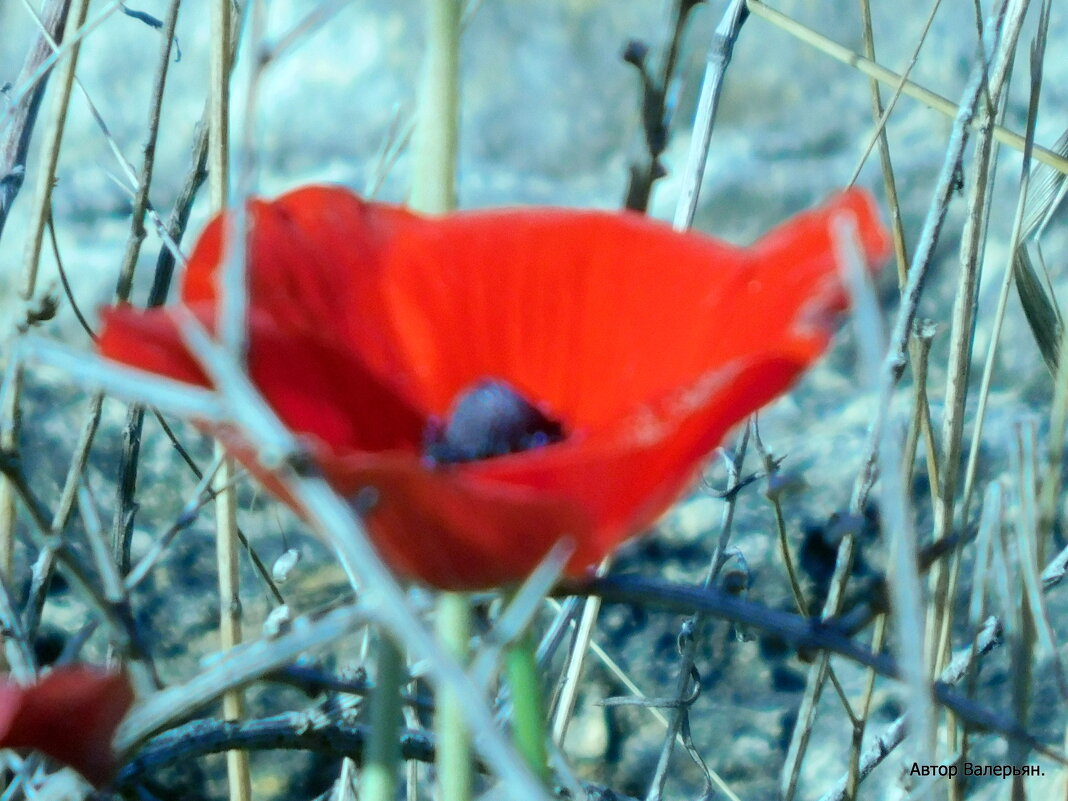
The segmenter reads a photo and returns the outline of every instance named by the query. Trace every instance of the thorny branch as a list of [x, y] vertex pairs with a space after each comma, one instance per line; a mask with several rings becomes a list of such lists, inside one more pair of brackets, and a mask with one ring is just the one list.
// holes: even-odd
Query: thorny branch
[[[217, 719], [199, 719], [175, 728], [148, 741], [133, 759], [122, 766], [115, 785], [120, 788], [135, 786], [156, 770], [188, 759], [238, 748], [249, 750], [310, 750], [340, 758], [348, 757], [360, 764], [370, 734], [369, 727], [352, 721], [338, 720], [319, 710], [288, 712], [262, 718], [239, 721], [225, 721]], [[402, 759], [433, 763], [435, 756], [435, 738], [431, 732], [417, 729], [405, 729], [399, 734]], [[584, 783], [583, 788], [591, 801], [637, 801], [603, 786]], [[486, 767], [479, 763], [477, 770], [484, 772]]]
[[[816, 618], [807, 618], [771, 609], [759, 604], [741, 599], [722, 591], [677, 585], [637, 576], [616, 576], [563, 582], [560, 593], [566, 595], [595, 593], [608, 602], [641, 603], [647, 607], [678, 613], [691, 613], [695, 610], [771, 633], [806, 652], [814, 650], [841, 655], [888, 678], [900, 679], [899, 669], [894, 659], [886, 654], [873, 654], [838, 627]], [[932, 688], [935, 699], [972, 727], [997, 732], [1006, 737], [1020, 742], [1063, 763], [1068, 761], [1063, 754], [1041, 742], [1016, 721], [1004, 717], [975, 702], [939, 680]]]

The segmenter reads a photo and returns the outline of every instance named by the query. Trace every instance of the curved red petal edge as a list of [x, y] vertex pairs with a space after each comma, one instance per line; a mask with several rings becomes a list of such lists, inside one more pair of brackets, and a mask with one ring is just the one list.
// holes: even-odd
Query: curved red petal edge
[[[252, 379], [284, 423], [294, 431], [315, 437], [336, 451], [398, 449], [416, 452], [420, 447], [425, 418], [391, 388], [381, 382], [345, 350], [319, 336], [304, 332], [287, 332], [262, 310], [254, 309], [250, 312], [248, 366]], [[106, 357], [168, 378], [208, 387], [211, 383], [183, 343], [177, 322], [167, 308], [139, 311], [126, 306], [103, 311], [103, 321], [98, 348]], [[211, 329], [212, 307], [203, 302], [188, 306], [201, 321]]]
[[79, 664], [56, 667], [32, 685], [19, 686], [7, 681], [0, 682], [0, 747], [36, 749], [77, 771], [98, 788], [105, 786], [113, 777], [117, 766], [111, 744], [115, 731], [133, 703], [134, 693], [125, 673]]
[[528, 575], [555, 544], [565, 539], [573, 548], [564, 572], [580, 576], [630, 536], [648, 528], [693, 482], [704, 458], [733, 426], [786, 389], [807, 366], [806, 356], [766, 355], [716, 370], [613, 427], [573, 441], [508, 456], [431, 471], [410, 456], [392, 453], [364, 454], [337, 459], [322, 452], [317, 458], [333, 488], [363, 507], [375, 545], [395, 571], [429, 585], [453, 590], [473, 590], [513, 583]]
[[166, 310], [156, 309], [144, 311], [126, 304], [101, 310], [101, 326], [97, 346], [101, 354], [118, 362], [169, 378], [200, 386], [209, 386], [210, 382], [182, 341], [176, 323]]
[[[250, 376], [283, 421], [301, 435], [334, 490], [360, 504], [381, 554], [398, 573], [441, 588], [472, 589], [520, 581], [561, 537], [575, 545], [567, 572], [579, 573], [653, 521], [690, 486], [704, 459], [731, 427], [784, 391], [828, 345], [835, 315], [847, 302], [838, 274], [830, 225], [837, 215], [853, 216], [864, 252], [873, 267], [889, 253], [889, 240], [870, 195], [855, 188], [789, 220], [746, 250], [627, 213], [541, 209], [480, 211], [424, 219], [403, 209], [369, 202], [337, 187], [304, 187], [272, 201], [249, 204]], [[547, 447], [459, 465], [431, 467], [419, 455], [426, 420], [445, 414], [458, 393], [486, 377], [504, 381], [563, 422], [570, 436]], [[113, 310], [107, 315], [101, 351], [114, 358], [183, 380], [203, 381], [166, 313]], [[183, 285], [183, 302], [210, 323], [214, 314], [223, 222], [215, 220], [194, 249]], [[281, 482], [257, 466], [254, 447], [228, 429], [214, 432], [286, 502], [294, 505]]]

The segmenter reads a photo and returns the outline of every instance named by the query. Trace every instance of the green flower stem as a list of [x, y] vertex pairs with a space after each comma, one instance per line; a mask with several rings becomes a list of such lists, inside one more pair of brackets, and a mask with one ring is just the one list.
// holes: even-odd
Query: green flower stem
[[401, 705], [401, 684], [405, 668], [403, 655], [395, 643], [384, 635], [379, 644], [375, 690], [371, 698], [370, 716], [371, 720], [371, 731], [360, 796], [363, 801], [394, 801], [396, 794], [397, 778], [401, 756], [399, 733], [402, 712]]
[[[463, 710], [453, 693], [439, 691], [436, 700], [435, 729], [437, 742], [436, 763], [441, 801], [469, 801], [471, 795], [473, 768], [470, 739], [465, 727]], [[465, 594], [448, 592], [441, 595], [438, 601], [436, 621], [438, 636], [444, 646], [454, 654], [462, 664], [467, 662], [471, 623], [470, 601]]]
[[511, 692], [513, 708], [513, 736], [516, 747], [526, 760], [534, 774], [544, 782], [548, 781], [546, 742], [547, 732], [543, 694], [536, 663], [534, 642], [529, 632], [525, 632], [515, 643], [508, 647], [506, 654], [506, 670]]

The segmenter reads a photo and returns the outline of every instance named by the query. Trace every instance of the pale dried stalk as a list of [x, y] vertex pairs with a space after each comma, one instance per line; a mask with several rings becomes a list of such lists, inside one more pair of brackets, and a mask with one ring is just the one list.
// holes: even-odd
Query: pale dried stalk
[[[942, 466], [938, 500], [935, 509], [935, 540], [948, 536], [953, 527], [956, 492], [972, 353], [972, 344], [979, 285], [982, 274], [981, 248], [984, 242], [991, 197], [989, 190], [993, 180], [997, 151], [992, 139], [992, 131], [1014, 55], [1028, 1], [1014, 0], [1007, 11], [1004, 29], [989, 80], [989, 102], [982, 105], [979, 115], [980, 121], [973, 162], [973, 174], [969, 183], [968, 213], [962, 237], [958, 286], [953, 309], [941, 445]], [[947, 567], [940, 561], [933, 566], [931, 581], [935, 589], [933, 599], [934, 613], [928, 621], [928, 640], [935, 673], [949, 656], [949, 632], [952, 622], [952, 595], [958, 568]], [[962, 523], [968, 508], [961, 506]]]
[[99, 389], [111, 396], [132, 401], [140, 401], [173, 415], [206, 423], [221, 423], [225, 421], [226, 408], [217, 395], [209, 390], [121, 365], [91, 353], [78, 352], [45, 337], [29, 334], [21, 337], [16, 341], [0, 398], [0, 403], [10, 403], [13, 367], [30, 363], [61, 370], [68, 378], [85, 387]]
[[[872, 147], [878, 142], [881, 170], [890, 218], [891, 236], [898, 276], [898, 289], [903, 289], [907, 284], [908, 255], [896, 181], [885, 126], [901, 96], [905, 81], [912, 72], [942, 1], [935, 0], [902, 77], [885, 108], [882, 102], [879, 81], [874, 78], [869, 79], [873, 117], [877, 121], [876, 130], [854, 172], [850, 185], [857, 179]], [[918, 439], [921, 433], [924, 441], [926, 465], [933, 503], [941, 482], [926, 386], [928, 354], [934, 334], [934, 325], [920, 322], [909, 341], [909, 355], [914, 384], [914, 406], [908, 441], [903, 455], [906, 468], [906, 487], [911, 485]], [[876, 60], [869, 0], [860, 0], [863, 27], [864, 55], [872, 61]]]
[[[962, 96], [937, 184], [902, 294], [902, 301], [892, 330], [890, 346], [882, 364], [876, 412], [869, 433], [864, 461], [855, 484], [850, 504], [850, 512], [857, 517], [863, 510], [875, 480], [877, 458], [893, 391], [906, 366], [906, 353], [927, 271], [944, 223], [956, 173], [966, 145], [966, 133], [971, 124], [987, 72], [985, 59], [980, 58], [974, 66]], [[821, 655], [810, 669], [805, 692], [783, 770], [779, 792], [786, 801], [793, 798], [800, 773], [800, 762], [806, 748], [828, 663], [826, 655]], [[846, 531], [839, 545], [833, 577], [823, 612], [824, 617], [832, 616], [840, 610], [846, 583], [851, 571], [856, 540], [856, 531]], [[750, 0], [750, 9], [763, 4]], [[997, 32], [997, 26], [989, 26], [987, 30]]]
[[[881, 484], [880, 510], [883, 521], [884, 536], [889, 538], [890, 561], [888, 574], [899, 667], [902, 677], [909, 689], [909, 705], [913, 737], [910, 754], [922, 759], [924, 754], [933, 754], [936, 743], [934, 705], [927, 676], [927, 662], [922, 634], [924, 629], [924, 604], [917, 553], [917, 538], [911, 519], [911, 506], [903, 479], [901, 439], [890, 426], [886, 426], [878, 447]], [[843, 269], [852, 300], [855, 326], [863, 372], [867, 373], [865, 382], [872, 390], [879, 382], [879, 361], [884, 348], [885, 326], [875, 293], [865, 268], [855, 219], [835, 219], [833, 223], [836, 256]]]
[[[583, 601], [579, 623], [567, 661], [562, 684], [551, 723], [551, 736], [553, 741], [562, 749], [578, 695], [579, 685], [593, 633], [601, 607], [601, 599], [595, 595]], [[610, 563], [606, 559], [598, 568], [598, 575], [603, 575]]]
[[[65, 24], [66, 38], [74, 41], [69, 50], [69, 58], [60, 65], [56, 75], [52, 113], [43, 141], [33, 206], [27, 235], [19, 293], [24, 303], [24, 312], [30, 311], [36, 288], [39, 259], [45, 224], [51, 210], [51, 196], [64, 131], [79, 49], [76, 33], [84, 23], [88, 9], [88, 0], [74, 0]], [[6, 576], [11, 574], [16, 511], [15, 490], [6, 477], [0, 477], [0, 571]], [[0, 408], [0, 450], [11, 452], [17, 450], [22, 382], [21, 369], [16, 365], [9, 392]]]
[[[232, 8], [230, 0], [214, 0], [211, 4], [211, 89], [209, 101], [209, 194], [212, 208], [218, 213], [226, 211], [229, 198], [229, 110], [230, 44], [232, 32]], [[220, 490], [216, 496], [216, 527], [217, 567], [220, 597], [220, 637], [223, 650], [228, 652], [242, 641], [236, 503], [236, 493], [229, 485], [234, 466], [230, 460], [224, 459], [213, 481], [213, 488]], [[227, 751], [227, 770], [230, 801], [251, 801], [251, 785], [247, 752], [239, 750]], [[223, 694], [223, 715], [226, 720], [239, 720], [243, 715], [243, 694], [236, 688]], [[240, 242], [231, 243], [230, 250], [244, 248], [244, 238]], [[217, 457], [222, 455], [222, 445], [215, 445]], [[224, 323], [221, 319], [219, 325], [221, 331]]]
[[[427, 36], [413, 138], [413, 176], [410, 204], [413, 209], [431, 214], [444, 214], [456, 208], [456, 164], [459, 139], [460, 94], [459, 71], [461, 0], [425, 0]], [[455, 692], [445, 690], [438, 693], [434, 727], [440, 743], [435, 758], [438, 775], [438, 794], [445, 801], [468, 801], [473, 783], [470, 734], [466, 726], [460, 699]], [[471, 617], [469, 600], [460, 593], [444, 593], [438, 600], [438, 634], [442, 644], [462, 664], [467, 663]], [[376, 765], [366, 789], [369, 801], [389, 801], [395, 764]], [[372, 734], [373, 739], [395, 736], [395, 730], [383, 731], [376, 727]]]
[[274, 638], [263, 638], [240, 645], [224, 653], [184, 684], [173, 685], [146, 698], [134, 707], [116, 732], [113, 745], [118, 755], [128, 754], [149, 736], [192, 714], [195, 710], [220, 697], [224, 692], [249, 683], [266, 674], [290, 664], [303, 653], [312, 652], [346, 635], [368, 619], [369, 611], [365, 604], [335, 608], [317, 616], [302, 616], [293, 621], [288, 631]]
[[[11, 207], [24, 182], [29, 149], [33, 131], [47, 82], [47, 72], [44, 77], [30, 90], [23, 93], [20, 99], [11, 101], [8, 111], [10, 122], [6, 127], [6, 135], [0, 141], [0, 234], [2, 234]], [[17, 80], [17, 85], [23, 85], [46, 61], [50, 63], [54, 42], [62, 37], [68, 14], [71, 0], [49, 0], [42, 9], [40, 17], [41, 31], [30, 47]]]
[[[960, 516], [961, 521], [966, 520], [978, 466], [979, 447], [986, 414], [996, 355], [1014, 272], [1010, 255], [1003, 277], [993, 318], [990, 340], [980, 383], [978, 402], [972, 434], [972, 441], [965, 470]], [[1009, 249], [1010, 254], [1016, 254], [1026, 236], [1027, 200], [1029, 195], [1031, 155], [1041, 80], [1041, 58], [1034, 59], [1043, 51], [1049, 3], [1044, 5], [1038, 36], [1032, 56], [1031, 96], [1026, 127], [1024, 155], [1021, 170], [1020, 186]], [[1063, 439], [1057, 432], [1056, 412], [1063, 387], [1055, 383], [1050, 439], [1051, 464], [1057, 467], [1046, 476], [1039, 503], [1038, 527], [1041, 533], [1052, 522], [1055, 499], [1059, 494], [1060, 455]], [[948, 598], [953, 598], [960, 558], [958, 554], [954, 561]], [[943, 625], [942, 642], [948, 641], [949, 621]], [[967, 732], [961, 734], [962, 747], [967, 748]], [[951, 729], [950, 743], [956, 738], [956, 733]]]
[[428, 30], [427, 48], [424, 60], [417, 121], [413, 136], [414, 178], [410, 201], [411, 208], [434, 214], [444, 213], [456, 207], [455, 167], [459, 129], [459, 45], [461, 0], [428, 0], [426, 7]]
[[[42, 159], [38, 169], [37, 184], [27, 237], [24, 256], [22, 281], [19, 291], [23, 300], [29, 302], [35, 293], [40, 254], [46, 221], [50, 213], [52, 192], [66, 121], [68, 107], [76, 70], [80, 43], [76, 42], [70, 47], [69, 57], [59, 65], [53, 87], [53, 115], [42, 143]], [[67, 22], [66, 40], [74, 39], [74, 32], [84, 24], [88, 9], [88, 0], [74, 0]]]
[[64, 36], [63, 43], [38, 65], [29, 75], [21, 76], [18, 84], [9, 94], [11, 101], [9, 107], [0, 114], [0, 130], [4, 130], [11, 122], [19, 117], [19, 110], [29, 95], [35, 91], [40, 83], [45, 80], [52, 67], [65, 57], [112, 14], [122, 6], [122, 0], [110, 0], [91, 21], [81, 26], [75, 31]]
[[[950, 100], [913, 82], [835, 42], [758, 0], [746, 0], [749, 11], [841, 62], [849, 65], [866, 75], [890, 86], [901, 84], [903, 93], [908, 95], [950, 118], [956, 119], [967, 106], [957, 106]], [[1068, 174], [1068, 159], [1050, 149], [1034, 145], [1034, 158], [1060, 172]], [[1025, 137], [1001, 126], [993, 126], [993, 136], [999, 142], [1021, 152], [1026, 148]]]
[[[676, 230], [686, 230], [692, 225], [703, 179], [725, 73], [732, 57], [734, 45], [746, 17], [744, 0], [732, 0], [725, 10], [709, 44], [706, 66], [689, 146], [687, 161], [683, 175], [673, 223]], [[672, 755], [677, 742], [685, 746], [682, 730], [688, 711], [684, 705], [678, 705], [669, 719], [666, 733], [645, 801], [658, 801], [662, 796]], [[685, 638], [680, 657], [679, 671], [674, 690], [676, 698], [682, 698], [689, 694], [692, 682], [691, 671], [696, 657], [697, 637], [704, 616], [695, 613], [684, 625], [691, 629], [692, 636]], [[719, 542], [704, 586], [711, 586], [715, 581], [725, 559], [725, 547], [730, 535], [735, 507], [735, 498], [731, 497], [725, 506]], [[713, 784], [733, 799], [735, 794], [726, 781], [701, 761], [709, 793]], [[733, 466], [732, 480], [736, 480], [748, 441], [748, 429]]]
[[693, 128], [687, 163], [682, 178], [682, 185], [674, 219], [674, 227], [678, 230], [687, 230], [692, 224], [697, 206], [725, 71], [730, 62], [735, 41], [746, 16], [744, 0], [732, 0], [715, 31], [713, 44], [709, 48], [707, 62]]

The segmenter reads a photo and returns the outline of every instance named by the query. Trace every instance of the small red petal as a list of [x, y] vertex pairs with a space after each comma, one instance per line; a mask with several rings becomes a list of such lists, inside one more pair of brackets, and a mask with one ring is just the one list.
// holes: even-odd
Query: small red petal
[[6, 682], [0, 686], [0, 725], [0, 748], [33, 748], [76, 770], [97, 787], [102, 787], [113, 777], [116, 766], [111, 742], [116, 729], [133, 703], [134, 693], [125, 674], [83, 665], [56, 667], [32, 686], [20, 687]]
[[143, 311], [127, 305], [101, 310], [102, 324], [98, 344], [101, 354], [116, 361], [166, 377], [201, 386], [209, 386], [209, 381], [182, 341], [177, 326], [168, 310], [158, 309]]

